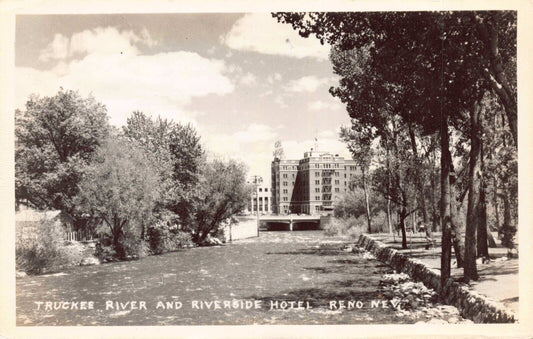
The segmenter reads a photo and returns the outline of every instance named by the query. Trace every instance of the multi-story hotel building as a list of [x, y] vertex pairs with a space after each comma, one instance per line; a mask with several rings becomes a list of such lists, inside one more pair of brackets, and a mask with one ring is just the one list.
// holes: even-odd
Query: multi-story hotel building
[[272, 212], [280, 214], [295, 213], [315, 214], [333, 210], [333, 202], [347, 191], [351, 179], [356, 173], [355, 161], [327, 152], [319, 152], [312, 149], [310, 152], [305, 152], [303, 158], [299, 160], [282, 160], [275, 158], [271, 165], [272, 179], [272, 185], [271, 189], [272, 197]]
[[275, 158], [271, 165], [271, 192], [272, 212], [275, 214], [286, 214], [290, 212], [291, 201], [298, 171], [299, 160], [282, 160], [278, 158]]

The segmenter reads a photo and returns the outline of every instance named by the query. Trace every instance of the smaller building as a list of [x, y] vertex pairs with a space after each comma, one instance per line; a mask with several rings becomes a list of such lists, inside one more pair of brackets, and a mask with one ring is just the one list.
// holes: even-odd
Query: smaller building
[[255, 213], [259, 212], [259, 214], [268, 214], [272, 212], [270, 207], [271, 201], [271, 194], [270, 187], [263, 185], [258, 185], [252, 193], [249, 201], [247, 205], [246, 212], [255, 214]]

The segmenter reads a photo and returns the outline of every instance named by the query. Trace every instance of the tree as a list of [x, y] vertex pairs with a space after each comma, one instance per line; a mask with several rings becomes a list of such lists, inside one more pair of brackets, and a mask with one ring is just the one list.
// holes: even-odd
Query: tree
[[390, 128], [384, 129], [389, 132], [383, 134], [388, 135], [381, 140], [384, 147], [389, 150], [388, 164], [382, 164], [374, 170], [372, 181], [374, 190], [382, 194], [385, 199], [390, 201], [398, 207], [399, 223], [399, 228], [402, 233], [402, 248], [407, 248], [406, 227], [405, 222], [408, 216], [417, 211], [419, 209], [413, 206], [412, 202], [415, 196], [417, 176], [418, 171], [414, 168], [415, 160], [413, 155], [409, 146], [409, 140], [406, 134], [406, 130], [401, 127], [402, 122], [398, 118], [391, 121]]
[[163, 192], [156, 204], [155, 211], [157, 215], [173, 213], [178, 218], [185, 218], [188, 213], [187, 209], [190, 201], [194, 197], [196, 186], [200, 177], [200, 170], [205, 161], [205, 153], [200, 142], [200, 138], [192, 125], [185, 125], [166, 120], [159, 117], [155, 120], [136, 110], [127, 120], [127, 124], [123, 128], [125, 136], [131, 140], [135, 140], [146, 151], [153, 154], [156, 168], [158, 172]]
[[231, 160], [227, 162], [219, 160], [214, 160], [203, 167], [201, 179], [195, 188], [196, 196], [189, 201], [186, 210], [188, 213], [182, 215], [183, 228], [191, 232], [194, 242], [201, 245], [208, 235], [214, 235], [220, 229], [222, 222], [242, 211], [248, 201], [250, 194], [250, 186], [246, 184], [246, 170], [244, 164]]
[[[450, 247], [448, 243], [454, 234], [460, 234], [453, 220], [454, 209], [449, 206], [456, 200], [449, 194], [454, 194], [451, 161], [449, 150], [449, 128], [453, 126], [464, 132], [464, 122], [468, 120], [485, 91], [489, 90], [504, 103], [513, 137], [516, 144], [516, 101], [515, 70], [512, 65], [516, 55], [516, 12], [502, 11], [498, 12], [448, 12], [302, 13], [274, 13], [280, 22], [289, 23], [304, 37], [314, 34], [323, 42], [327, 42], [336, 49], [357, 54], [366, 49], [370, 57], [357, 59], [369, 60], [365, 67], [371, 71], [359, 72], [357, 68], [345, 67], [348, 76], [342, 75], [339, 88], [334, 88], [329, 91], [347, 104], [348, 114], [362, 123], [374, 126], [383, 126], [383, 113], [401, 116], [405, 122], [418, 124], [424, 133], [436, 132], [440, 120], [441, 162], [441, 221], [443, 233], [443, 257], [441, 271], [442, 282], [449, 278]], [[469, 261], [474, 260], [472, 265], [465, 266], [465, 281], [475, 277], [475, 260], [472, 256], [473, 251], [469, 248]], [[467, 225], [470, 240], [475, 225]], [[479, 201], [473, 196], [480, 192], [470, 192], [474, 201]], [[475, 213], [476, 208], [471, 208], [468, 213]], [[465, 244], [475, 247], [475, 242]], [[470, 181], [474, 171], [470, 171]], [[476, 135], [475, 131], [469, 134]]]
[[78, 192], [78, 185], [84, 168], [88, 163], [94, 152], [109, 132], [108, 120], [106, 108], [92, 97], [83, 98], [75, 91], [61, 89], [55, 96], [42, 98], [32, 95], [27, 102], [25, 111], [16, 110], [15, 119], [15, 192], [17, 203], [23, 202], [39, 209], [58, 209], [72, 216], [77, 227], [81, 227], [84, 220], [75, 210], [74, 198]]
[[[354, 176], [351, 180], [348, 186], [348, 190], [343, 194], [341, 194], [340, 199], [336, 200], [334, 204], [334, 216], [338, 218], [346, 218], [353, 217], [358, 218], [367, 215], [367, 207], [365, 195], [362, 188], [362, 176]], [[372, 217], [376, 216], [381, 211], [386, 209], [384, 200], [380, 198], [378, 194], [373, 194], [369, 195], [370, 199], [370, 203], [367, 205], [371, 208], [370, 213]], [[371, 188], [370, 181], [369, 183], [369, 189]]]
[[150, 217], [154, 204], [158, 197], [158, 175], [153, 166], [153, 159], [139, 146], [119, 136], [112, 136], [96, 152], [94, 160], [88, 167], [79, 184], [79, 193], [76, 199], [79, 211], [94, 216], [105, 223], [109, 228], [116, 253], [121, 258], [125, 258], [128, 253], [128, 239], [133, 238], [134, 243], [140, 237], [141, 225], [143, 220]]
[[365, 202], [365, 208], [367, 220], [367, 227], [368, 233], [372, 233], [372, 216], [370, 211], [371, 209], [369, 203], [369, 189], [367, 183], [367, 175], [373, 154], [372, 148], [373, 134], [370, 130], [360, 129], [361, 126], [353, 122], [351, 130], [342, 126], [340, 133], [340, 137], [347, 145], [348, 149], [351, 153], [354, 160], [361, 171], [361, 179]]

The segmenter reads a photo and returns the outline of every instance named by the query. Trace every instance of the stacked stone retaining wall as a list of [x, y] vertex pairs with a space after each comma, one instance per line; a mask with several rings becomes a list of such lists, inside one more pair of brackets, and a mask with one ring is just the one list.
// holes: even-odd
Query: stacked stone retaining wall
[[502, 304], [492, 300], [485, 296], [478, 293], [467, 286], [449, 278], [441, 290], [440, 271], [430, 268], [419, 260], [410, 258], [406, 255], [366, 235], [361, 235], [358, 241], [357, 245], [373, 254], [378, 260], [389, 265], [398, 272], [403, 272], [407, 274], [416, 281], [423, 282], [426, 286], [438, 291], [445, 303], [457, 307], [460, 311], [462, 316], [478, 323], [512, 323], [517, 321], [516, 316]]

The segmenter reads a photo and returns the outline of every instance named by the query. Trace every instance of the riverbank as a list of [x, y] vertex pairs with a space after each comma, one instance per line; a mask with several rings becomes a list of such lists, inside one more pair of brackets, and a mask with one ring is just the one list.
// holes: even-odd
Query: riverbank
[[[512, 322], [517, 320], [518, 310], [518, 259], [509, 259], [505, 256], [506, 250], [501, 248], [489, 249], [492, 261], [485, 263], [479, 262], [478, 267], [480, 279], [467, 285], [452, 281], [459, 280], [463, 270], [452, 264], [452, 279], [445, 287], [444, 296], [450, 303], [458, 306], [466, 316], [480, 322]], [[407, 272], [416, 279], [435, 289], [440, 289], [440, 245], [438, 242], [434, 248], [425, 249], [426, 242], [422, 236], [414, 236], [408, 241], [409, 249], [401, 249], [401, 241], [388, 234], [361, 235], [358, 242], [359, 246], [373, 253], [376, 257], [399, 271]]]

